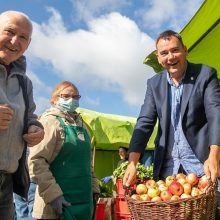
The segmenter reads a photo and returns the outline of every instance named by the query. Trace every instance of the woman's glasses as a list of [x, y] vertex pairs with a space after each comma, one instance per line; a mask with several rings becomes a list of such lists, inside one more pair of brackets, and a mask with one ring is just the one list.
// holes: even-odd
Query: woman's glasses
[[77, 95], [67, 94], [60, 94], [59, 98], [60, 97], [66, 100], [67, 100], [71, 98], [76, 99], [74, 100], [79, 100], [81, 97], [81, 95]]

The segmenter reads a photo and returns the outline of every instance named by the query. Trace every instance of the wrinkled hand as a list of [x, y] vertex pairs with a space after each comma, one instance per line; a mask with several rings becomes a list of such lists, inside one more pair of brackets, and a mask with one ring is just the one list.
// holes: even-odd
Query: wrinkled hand
[[9, 126], [12, 120], [13, 116], [13, 111], [8, 104], [0, 104], [0, 129], [3, 130], [7, 129]]
[[56, 210], [56, 211], [58, 214], [62, 214], [63, 210], [63, 206], [71, 206], [71, 203], [67, 202], [64, 198], [65, 197], [61, 196], [57, 198], [50, 203], [51, 207]]
[[211, 145], [210, 149], [210, 153], [208, 159], [205, 161], [204, 166], [204, 170], [205, 174], [209, 180], [210, 178], [212, 182], [215, 182], [220, 175], [220, 169], [219, 165], [220, 155], [220, 147], [216, 145]]
[[28, 129], [28, 133], [23, 135], [24, 140], [26, 141], [29, 147], [34, 147], [32, 146], [36, 145], [41, 142], [44, 137], [44, 130], [41, 128], [37, 126], [33, 125], [31, 125]]
[[101, 179], [103, 183], [108, 183], [111, 179], [112, 181], [112, 176], [107, 176]]

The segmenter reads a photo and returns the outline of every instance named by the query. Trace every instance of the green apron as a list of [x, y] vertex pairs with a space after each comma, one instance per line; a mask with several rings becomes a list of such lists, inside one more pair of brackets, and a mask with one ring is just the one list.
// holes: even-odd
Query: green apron
[[64, 130], [65, 137], [64, 142], [60, 151], [58, 155], [50, 165], [50, 169], [57, 182], [61, 188], [63, 192], [65, 200], [71, 203], [71, 206], [65, 207], [62, 215], [61, 216], [61, 220], [91, 220], [93, 212], [92, 190], [91, 169], [91, 145], [89, 137], [86, 131], [83, 127], [68, 125], [67, 126], [59, 116], [57, 118]]

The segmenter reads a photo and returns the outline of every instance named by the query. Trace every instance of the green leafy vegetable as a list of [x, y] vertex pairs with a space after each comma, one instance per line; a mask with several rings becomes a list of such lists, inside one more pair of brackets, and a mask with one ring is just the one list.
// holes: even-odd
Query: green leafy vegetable
[[100, 190], [100, 194], [99, 197], [102, 198], [107, 198], [112, 197], [112, 193], [113, 195], [111, 184], [106, 184], [99, 180], [98, 181]]
[[[136, 167], [137, 169], [137, 178], [138, 178], [142, 181], [149, 178], [153, 178], [153, 164], [147, 167], [146, 167], [142, 164], [138, 162]], [[114, 170], [113, 175], [113, 181], [115, 185], [117, 178], [123, 178], [124, 175], [128, 164], [128, 161], [127, 161], [123, 163], [120, 166]]]

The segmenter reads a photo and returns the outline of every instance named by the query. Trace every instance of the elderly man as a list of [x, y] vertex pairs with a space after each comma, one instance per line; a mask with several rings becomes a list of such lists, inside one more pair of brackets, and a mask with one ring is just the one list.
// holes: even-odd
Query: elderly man
[[[37, 117], [34, 113], [35, 105], [33, 98], [32, 84], [29, 78], [25, 75], [26, 69], [26, 63], [25, 58], [23, 55], [30, 43], [32, 31], [32, 25], [28, 17], [22, 13], [14, 11], [7, 11], [0, 14], [0, 216], [6, 220], [12, 220], [14, 215], [13, 198], [13, 190], [16, 187], [12, 180], [19, 182], [18, 178], [13, 178], [14, 174], [20, 166], [24, 165], [24, 160], [19, 160], [24, 154], [24, 147], [26, 142], [30, 148], [38, 143], [43, 139], [44, 133], [42, 125], [37, 121]], [[21, 192], [20, 194], [25, 195], [18, 188], [16, 192]], [[22, 172], [17, 177], [22, 178]]]

